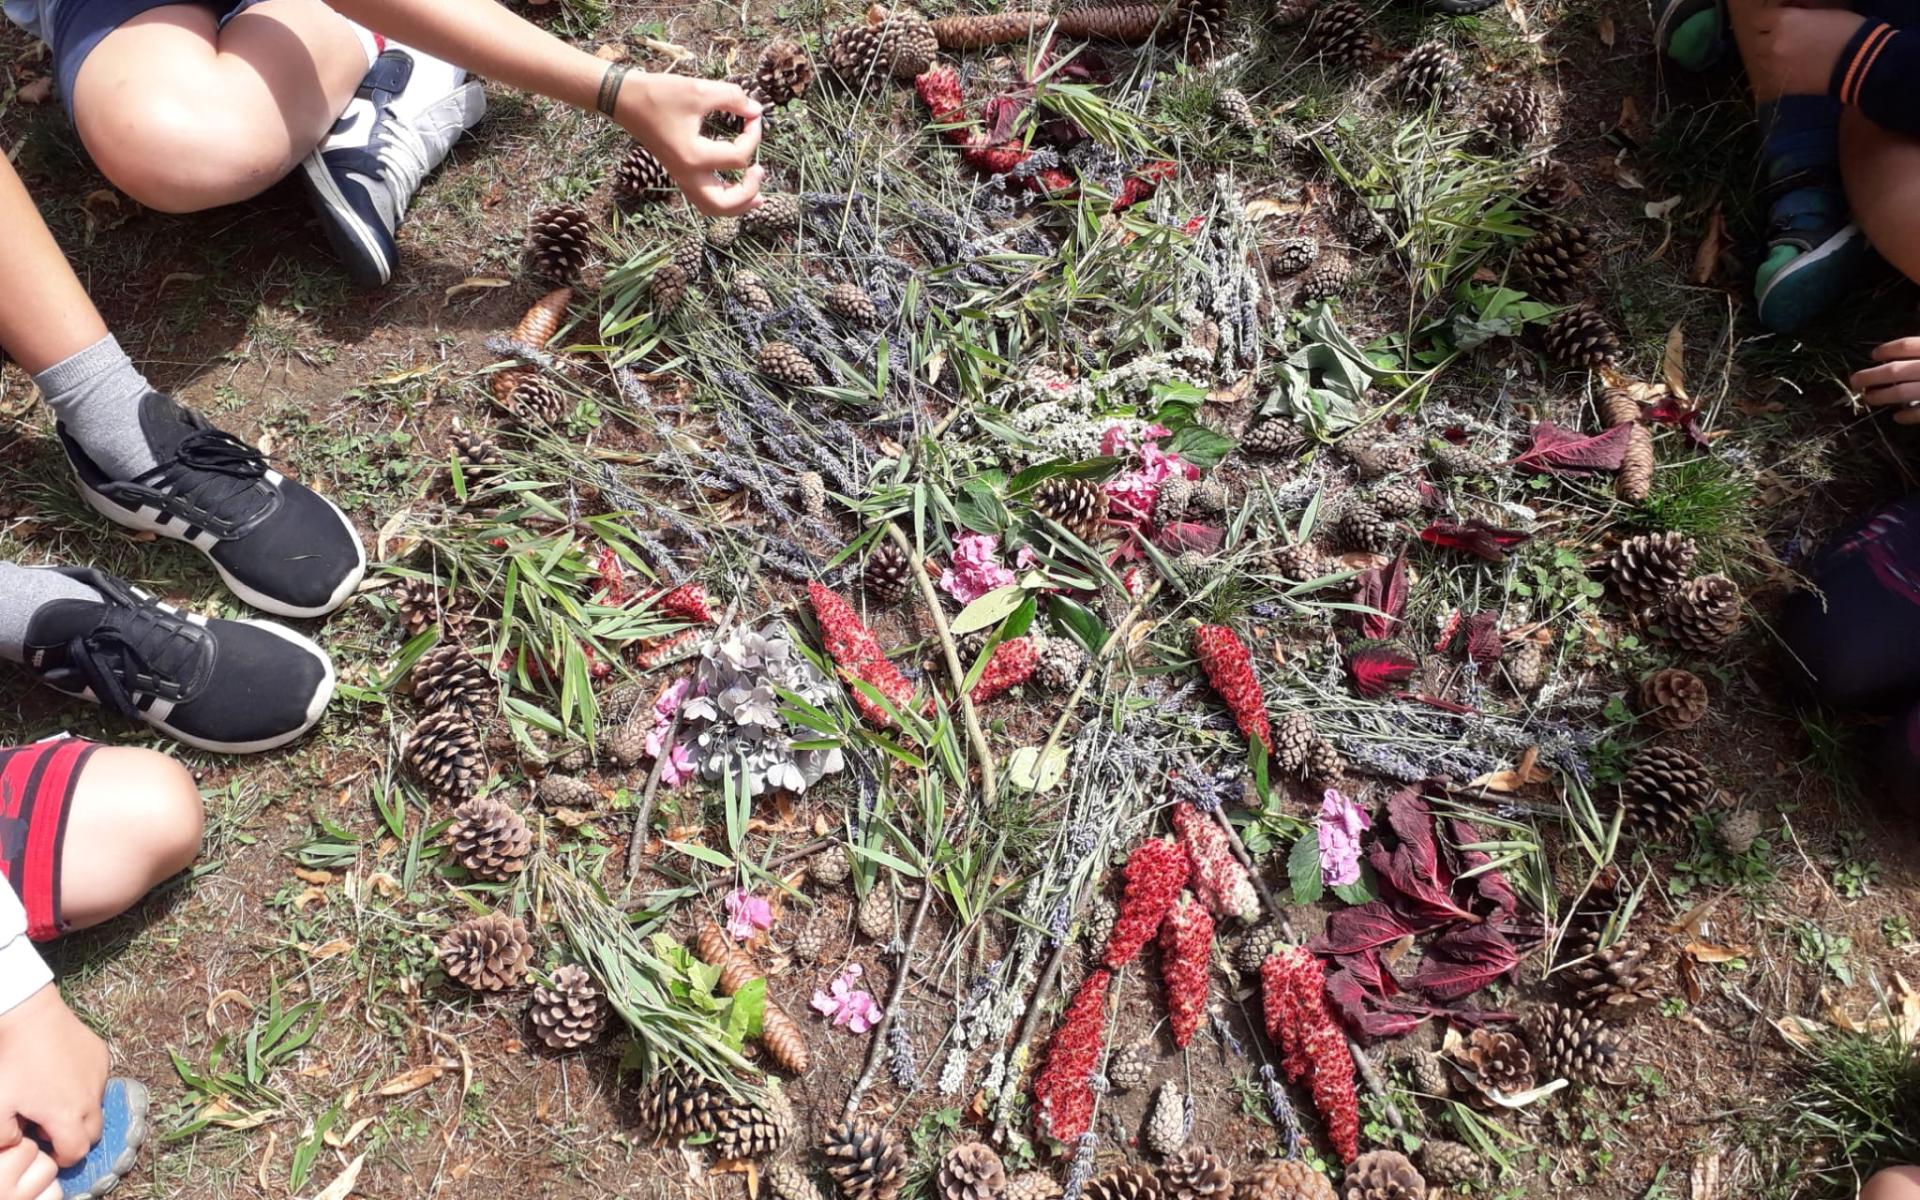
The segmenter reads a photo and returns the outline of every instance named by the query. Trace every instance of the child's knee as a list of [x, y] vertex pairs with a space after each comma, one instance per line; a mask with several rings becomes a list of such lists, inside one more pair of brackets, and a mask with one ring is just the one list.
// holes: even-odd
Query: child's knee
[[104, 802], [117, 816], [128, 839], [125, 854], [143, 865], [146, 883], [149, 887], [187, 868], [199, 855], [204, 827], [204, 810], [198, 786], [191, 773], [180, 761], [156, 751], [134, 748], [104, 748], [96, 752], [87, 774], [98, 776], [81, 783], [94, 783], [109, 791]]
[[1883, 1169], [1871, 1176], [1862, 1187], [1859, 1194], [1859, 1200], [1920, 1200], [1920, 1167], [1900, 1166]]
[[275, 182], [286, 171], [285, 150], [251, 129], [246, 114], [219, 111], [184, 97], [158, 97], [148, 103], [97, 116], [77, 108], [75, 117], [88, 152], [110, 181], [143, 206], [164, 212], [179, 213], [199, 211], [250, 198]]

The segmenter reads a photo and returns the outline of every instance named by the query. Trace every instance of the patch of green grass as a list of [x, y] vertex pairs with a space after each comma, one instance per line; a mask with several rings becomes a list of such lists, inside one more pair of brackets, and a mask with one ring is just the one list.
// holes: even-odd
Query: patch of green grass
[[1832, 1029], [1815, 1038], [1797, 1090], [1778, 1110], [1790, 1139], [1799, 1144], [1799, 1153], [1788, 1155], [1788, 1173], [1813, 1192], [1851, 1196], [1862, 1179], [1882, 1165], [1920, 1161], [1920, 1065], [1911, 1046], [1891, 1032], [1861, 1034]]
[[1699, 568], [1740, 571], [1752, 562], [1756, 549], [1763, 549], [1758, 527], [1757, 486], [1750, 472], [1715, 457], [1695, 456], [1678, 463], [1663, 465], [1655, 474], [1652, 492], [1627, 518], [1633, 526], [1655, 531], [1675, 531], [1694, 537], [1700, 548]]

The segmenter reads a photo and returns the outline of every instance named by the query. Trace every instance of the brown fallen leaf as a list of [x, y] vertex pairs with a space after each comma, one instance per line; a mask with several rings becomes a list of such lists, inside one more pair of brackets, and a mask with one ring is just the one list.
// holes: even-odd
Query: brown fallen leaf
[[1644, 123], [1635, 96], [1627, 95], [1622, 100], [1616, 125], [1620, 132], [1637, 142], [1644, 138]]
[[1717, 268], [1725, 237], [1724, 215], [1721, 206], [1716, 204], [1709, 216], [1707, 228], [1696, 251], [1690, 278], [1695, 284], [1704, 285], [1710, 282]]
[[255, 1005], [246, 994], [236, 989], [227, 989], [214, 996], [209, 1002], [205, 1012], [205, 1020], [209, 1029], [214, 1028], [217, 1022], [219, 1010], [229, 1003], [238, 1004], [250, 1012], [254, 1011]]
[[1681, 411], [1690, 412], [1694, 407], [1685, 385], [1685, 363], [1684, 322], [1679, 322], [1672, 327], [1668, 334], [1662, 360], [1662, 378], [1669, 392], [1677, 402]]
[[443, 1076], [447, 1068], [443, 1064], [435, 1062], [407, 1070], [391, 1078], [373, 1090], [372, 1095], [390, 1097], [407, 1095], [425, 1088]]
[[302, 944], [300, 948], [315, 960], [325, 960], [351, 952], [354, 944], [349, 938], [338, 938], [316, 947]]
[[1720, 1188], [1721, 1154], [1717, 1151], [1695, 1156], [1690, 1173], [1690, 1186], [1691, 1200], [1718, 1200]]
[[625, 62], [632, 56], [628, 47], [619, 43], [605, 43], [595, 48], [594, 56], [602, 61], [613, 62]]
[[504, 278], [473, 276], [447, 288], [443, 295], [443, 300], [449, 302], [458, 296], [467, 292], [507, 287], [510, 281]]
[[333, 883], [336, 877], [331, 871], [302, 868], [295, 867], [292, 872], [295, 877], [306, 883], [318, 886], [323, 886]]
[[1538, 766], [1539, 747], [1529, 747], [1514, 768], [1487, 773], [1470, 783], [1467, 787], [1505, 794], [1517, 792], [1526, 786], [1548, 782], [1553, 777], [1550, 772]]
[[1614, 20], [1610, 14], [1604, 14], [1600, 17], [1597, 30], [1600, 41], [1607, 49], [1612, 49], [1616, 41], [1616, 30]]
[[328, 1146], [335, 1149], [343, 1149], [353, 1143], [373, 1122], [375, 1118], [367, 1115], [356, 1121], [344, 1131], [330, 1130], [323, 1135], [323, 1142]]
[[314, 1196], [312, 1200], [345, 1200], [353, 1192], [364, 1165], [365, 1154], [361, 1154], [351, 1161], [338, 1177]]
[[1688, 944], [1684, 949], [1684, 955], [1703, 964], [1723, 963], [1746, 957], [1752, 952], [1749, 947], [1738, 945], [1724, 946], [1695, 941]]

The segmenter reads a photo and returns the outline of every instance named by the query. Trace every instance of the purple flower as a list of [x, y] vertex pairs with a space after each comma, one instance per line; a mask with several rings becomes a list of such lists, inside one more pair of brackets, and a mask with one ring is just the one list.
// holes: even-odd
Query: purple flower
[[1325, 790], [1318, 826], [1318, 844], [1324, 885], [1335, 887], [1354, 883], [1360, 878], [1360, 834], [1370, 826], [1369, 816], [1355, 803], [1344, 798], [1336, 789]]
[[983, 534], [967, 534], [957, 538], [950, 566], [942, 574], [940, 586], [963, 604], [969, 603], [983, 595], [1014, 583], [1017, 577], [998, 561], [999, 538]]
[[766, 899], [755, 896], [742, 889], [735, 889], [724, 898], [724, 906], [727, 912], [726, 931], [735, 941], [744, 942], [750, 940], [756, 933], [770, 929], [774, 920], [770, 904]]
[[884, 1014], [882, 1008], [869, 992], [853, 987], [863, 973], [863, 967], [849, 963], [830, 984], [827, 990], [816, 990], [811, 1001], [812, 1008], [829, 1018], [834, 1026], [847, 1028], [853, 1033], [862, 1034], [874, 1027]]

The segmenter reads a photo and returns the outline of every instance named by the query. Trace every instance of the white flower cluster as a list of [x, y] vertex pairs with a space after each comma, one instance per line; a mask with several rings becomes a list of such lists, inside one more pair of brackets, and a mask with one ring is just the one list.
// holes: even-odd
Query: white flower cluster
[[689, 752], [701, 777], [712, 782], [743, 766], [749, 794], [756, 796], [776, 788], [801, 793], [820, 779], [845, 768], [841, 749], [795, 749], [794, 741], [814, 739], [814, 730], [791, 728], [782, 711], [781, 688], [816, 706], [831, 704], [835, 688], [795, 647], [783, 627], [773, 623], [758, 631], [742, 630], [707, 642], [696, 670], [693, 692], [681, 708], [683, 727], [680, 745]]

